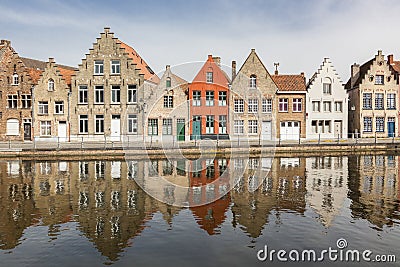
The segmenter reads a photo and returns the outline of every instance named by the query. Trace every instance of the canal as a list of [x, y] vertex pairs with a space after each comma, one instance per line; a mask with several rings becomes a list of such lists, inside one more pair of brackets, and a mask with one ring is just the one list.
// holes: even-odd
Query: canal
[[[315, 250], [318, 257], [321, 251], [331, 247], [338, 250], [337, 240], [341, 239], [347, 243], [343, 250], [347, 249], [372, 252], [371, 259], [378, 255], [396, 256], [397, 263], [353, 262], [334, 261], [324, 258], [323, 264], [327, 266], [398, 266], [400, 237], [400, 199], [399, 156], [373, 154], [330, 157], [223, 158], [194, 160], [168, 159], [141, 161], [128, 159], [124, 161], [96, 160], [75, 161], [63, 160], [55, 161], [13, 159], [0, 161], [0, 266], [228, 266], [282, 266], [287, 264], [277, 259], [261, 261], [257, 258], [258, 251], [266, 249], [292, 251]], [[294, 262], [289, 259], [289, 266], [320, 266], [321, 262]]]

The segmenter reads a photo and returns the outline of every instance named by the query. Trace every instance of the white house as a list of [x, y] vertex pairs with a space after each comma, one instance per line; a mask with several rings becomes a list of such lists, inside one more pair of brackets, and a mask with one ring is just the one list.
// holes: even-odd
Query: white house
[[306, 139], [312, 139], [347, 138], [348, 132], [348, 95], [339, 76], [331, 63], [329, 58], [325, 58], [322, 64], [316, 73], [311, 78], [307, 86], [306, 103]]

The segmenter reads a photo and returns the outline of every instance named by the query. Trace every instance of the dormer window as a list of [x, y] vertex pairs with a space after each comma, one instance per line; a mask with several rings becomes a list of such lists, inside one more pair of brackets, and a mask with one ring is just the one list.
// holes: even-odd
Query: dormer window
[[12, 80], [12, 85], [18, 85], [19, 83], [19, 78], [18, 74], [14, 74]]
[[255, 76], [254, 74], [250, 76], [250, 82], [249, 87], [252, 88], [256, 88], [257, 84], [256, 86], [256, 74]]
[[96, 75], [100, 75], [104, 74], [104, 61], [102, 60], [95, 60], [94, 63], [94, 74]]
[[207, 71], [206, 76], [206, 82], [209, 83], [213, 83], [213, 74], [212, 70], [208, 70], [210, 71]]
[[169, 77], [167, 77], [166, 82], [166, 88], [170, 88], [171, 86], [171, 78]]
[[54, 80], [50, 78], [48, 81], [48, 91], [54, 91]]

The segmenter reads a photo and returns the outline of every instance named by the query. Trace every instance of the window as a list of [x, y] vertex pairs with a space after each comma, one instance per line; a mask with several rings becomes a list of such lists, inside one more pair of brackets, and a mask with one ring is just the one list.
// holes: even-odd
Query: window
[[379, 110], [383, 110], [384, 108], [384, 94], [382, 93], [376, 93], [375, 96], [375, 109]]
[[23, 94], [22, 96], [21, 94], [22, 108], [31, 108], [32, 101], [31, 100], [31, 95], [29, 94]]
[[311, 123], [312, 134], [313, 133], [317, 133], [318, 132], [317, 129], [317, 121], [315, 120], [314, 119]]
[[384, 75], [376, 75], [375, 78], [375, 84], [379, 85], [383, 85], [384, 83]]
[[78, 104], [87, 104], [88, 102], [88, 89], [86, 85], [81, 85], [80, 87], [79, 85], [78, 94]]
[[162, 131], [163, 135], [172, 135], [172, 119], [163, 119]]
[[173, 96], [164, 96], [164, 108], [173, 108]]
[[248, 106], [248, 112], [251, 113], [257, 113], [258, 111], [258, 99], [249, 99]]
[[207, 115], [206, 118], [206, 134], [213, 134], [214, 132], [214, 116], [211, 115]]
[[265, 113], [271, 113], [272, 111], [272, 99], [262, 99], [262, 112]]
[[363, 125], [364, 123], [363, 127], [364, 127], [363, 131], [366, 132], [372, 132], [372, 117], [364, 117], [363, 120]]
[[79, 133], [82, 134], [88, 133], [88, 115], [79, 115]]
[[219, 125], [218, 125], [219, 127], [219, 134], [226, 134], [227, 132], [227, 116], [225, 115], [220, 115], [219, 118], [219, 123], [218, 121]]
[[169, 77], [167, 77], [166, 82], [166, 88], [170, 88], [171, 86], [171, 78]]
[[396, 109], [396, 94], [392, 93], [388, 93], [390, 94], [387, 94], [387, 109]]
[[209, 83], [213, 83], [213, 72], [210, 71], [206, 73], [206, 82]]
[[158, 119], [149, 119], [148, 122], [148, 135], [158, 135]]
[[17, 108], [18, 100], [18, 96], [16, 95], [9, 95], [7, 96], [8, 104], [8, 108]]
[[16, 119], [8, 119], [7, 122], [7, 135], [11, 135], [15, 136], [19, 135], [19, 121]]
[[137, 86], [135, 85], [128, 85], [128, 89], [127, 93], [128, 99], [127, 98], [128, 103], [137, 103]]
[[315, 112], [320, 112], [320, 101], [312, 101], [312, 111]]
[[234, 102], [234, 112], [237, 113], [243, 113], [244, 111], [244, 100], [242, 99], [235, 99]]
[[327, 133], [331, 133], [331, 121], [327, 120], [325, 120], [324, 123], [324, 131], [322, 132]]
[[104, 64], [103, 60], [95, 60], [94, 63], [94, 74], [97, 75], [102, 75], [104, 72]]
[[62, 101], [55, 101], [55, 114], [64, 114], [64, 102]]
[[335, 103], [335, 112], [342, 112], [343, 110], [342, 105], [342, 101], [335, 101], [334, 105]]
[[244, 132], [244, 121], [242, 120], [234, 120], [234, 133], [237, 134], [243, 134]]
[[257, 134], [258, 132], [258, 121], [256, 120], [249, 120], [248, 123], [248, 133], [251, 134]]
[[201, 92], [199, 91], [193, 91], [193, 98], [192, 102], [193, 106], [201, 106]]
[[324, 112], [331, 112], [331, 102], [329, 101], [324, 101], [323, 104], [323, 108]]
[[48, 81], [48, 91], [54, 91], [54, 87], [55, 85], [54, 84], [54, 80], [50, 78]]
[[280, 98], [279, 101], [279, 112], [288, 112], [288, 98]]
[[363, 109], [372, 109], [372, 93], [363, 93]]
[[48, 113], [48, 101], [39, 101], [38, 106], [38, 114], [43, 115], [47, 115]]
[[226, 106], [227, 104], [226, 99], [227, 101], [227, 92], [225, 91], [220, 91], [219, 94], [219, 106]]
[[323, 83], [323, 94], [326, 94], [331, 95], [331, 84], [329, 83]]
[[103, 134], [104, 132], [104, 115], [95, 115], [95, 133], [98, 134]]
[[293, 112], [302, 112], [302, 99], [300, 98], [294, 98], [293, 101]]
[[118, 85], [112, 85], [111, 90], [111, 103], [114, 104], [119, 104], [120, 102], [120, 86]]
[[206, 91], [206, 106], [214, 106], [214, 91]]
[[40, 124], [40, 135], [43, 136], [51, 136], [51, 121], [41, 121]]
[[384, 130], [385, 118], [383, 117], [376, 117], [376, 132], [384, 132]]
[[137, 134], [137, 115], [129, 114], [128, 115], [128, 133], [131, 134]]
[[118, 60], [112, 60], [111, 63], [111, 74], [120, 74], [120, 61]]
[[18, 85], [19, 83], [19, 78], [18, 74], [14, 74], [12, 77], [12, 85]]
[[256, 85], [257, 80], [256, 75], [255, 76], [254, 74], [250, 76], [250, 82], [249, 87], [252, 88], [256, 88], [257, 83]]
[[95, 99], [94, 103], [97, 104], [103, 104], [104, 102], [104, 88], [101, 84], [100, 86], [95, 86]]

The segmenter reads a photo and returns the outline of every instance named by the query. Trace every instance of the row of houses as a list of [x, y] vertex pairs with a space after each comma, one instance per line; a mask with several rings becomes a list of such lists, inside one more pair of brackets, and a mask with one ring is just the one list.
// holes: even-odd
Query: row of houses
[[386, 60], [380, 50], [373, 59], [362, 65], [354, 64], [351, 68], [351, 79], [344, 85], [329, 59], [325, 58], [316, 73], [307, 81], [304, 74], [279, 74], [277, 66], [273, 74], [269, 72], [253, 48], [240, 69], [236, 71], [236, 61], [232, 61], [231, 77], [224, 71], [219, 57], [209, 56], [192, 81], [188, 82], [174, 73], [168, 64], [163, 74], [157, 75], [135, 49], [115, 37], [109, 28], [105, 28], [77, 68], [58, 64], [51, 58], [46, 62], [22, 57], [12, 48], [10, 40], [1, 40], [0, 48], [0, 140], [52, 140], [67, 141], [82, 137], [95, 140], [111, 139], [117, 141], [126, 138], [133, 140], [161, 140], [181, 141], [197, 139], [230, 139], [287, 140], [359, 137], [393, 137], [399, 135], [398, 120], [398, 100], [400, 62], [394, 60], [391, 54]]

